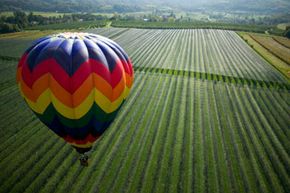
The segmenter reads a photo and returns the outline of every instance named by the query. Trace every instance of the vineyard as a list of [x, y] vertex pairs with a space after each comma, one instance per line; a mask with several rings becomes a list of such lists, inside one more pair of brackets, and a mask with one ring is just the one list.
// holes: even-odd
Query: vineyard
[[[290, 119], [290, 84], [288, 79], [259, 55], [233, 31], [198, 29], [153, 30], [118, 28], [98, 28], [87, 31], [112, 38], [124, 48], [134, 63], [135, 75], [135, 83], [130, 95], [114, 122], [95, 145], [90, 154], [89, 168], [80, 166], [77, 154], [73, 148], [46, 128], [27, 107], [19, 93], [15, 79], [17, 61], [26, 45], [33, 40], [28, 38], [16, 44], [17, 38], [0, 39], [0, 114], [1, 118], [0, 131], [0, 193], [27, 193], [78, 192], [99, 193], [154, 193], [178, 193], [202, 192], [217, 193], [269, 192], [282, 193], [290, 192]], [[9, 45], [10, 40], [16, 48], [10, 47], [5, 49], [2, 45]]]
[[112, 26], [114, 27], [131, 28], [135, 28], [156, 29], [220, 29], [224, 30], [245, 31], [250, 32], [263, 33], [266, 31], [271, 32], [269, 33], [279, 35], [283, 34], [283, 30], [279, 29], [274, 26], [266, 25], [256, 25], [244, 24], [220, 22], [216, 22], [194, 21], [181, 21], [177, 22], [177, 21], [173, 22], [155, 21], [142, 21], [134, 20], [130, 21], [122, 20], [117, 20], [112, 22]]

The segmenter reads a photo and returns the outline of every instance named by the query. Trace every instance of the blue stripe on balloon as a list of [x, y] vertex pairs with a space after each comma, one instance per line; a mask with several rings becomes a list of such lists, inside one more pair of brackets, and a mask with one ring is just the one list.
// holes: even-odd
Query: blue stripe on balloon
[[32, 70], [39, 64], [43, 61], [49, 59], [49, 58], [53, 58], [56, 51], [63, 41], [64, 40], [58, 39], [54, 39], [40, 49], [36, 48], [39, 46], [34, 47], [37, 49], [33, 49], [31, 53], [28, 57], [28, 65], [31, 70]]
[[72, 50], [71, 54], [72, 60], [72, 69], [68, 73], [70, 76], [74, 74], [80, 66], [83, 63], [89, 59], [89, 54], [87, 49], [83, 41], [84, 40], [76, 39], [75, 39]]
[[83, 40], [79, 39], [66, 39], [55, 37], [51, 39], [47, 39], [43, 41], [30, 50], [27, 62], [30, 70], [32, 71], [39, 63], [50, 58], [54, 58], [61, 67], [66, 71], [69, 76], [71, 76], [78, 70], [82, 63], [86, 61], [90, 58], [97, 60], [101, 63], [112, 72], [114, 69], [118, 58], [123, 59], [124, 55], [119, 52], [116, 54], [115, 52], [116, 48], [100, 41], [91, 39], [92, 40], [86, 39]]
[[35, 62], [36, 59], [42, 51], [51, 41], [52, 40], [48, 39], [43, 41], [42, 42], [35, 46], [31, 46], [26, 52], [30, 54], [28, 54], [27, 62], [29, 69], [32, 71], [36, 63]]
[[94, 135], [92, 136], [97, 136], [102, 134], [109, 126], [112, 123], [110, 122], [102, 122], [98, 121], [94, 118], [91, 119], [89, 123], [85, 126], [84, 127], [80, 127], [70, 128], [62, 124], [59, 120], [57, 116], [55, 116], [52, 122], [48, 123], [44, 122], [51, 130], [59, 136], [63, 137], [67, 135], [71, 136], [73, 139], [80, 140], [84, 139], [90, 134]]
[[100, 41], [97, 41], [96, 43], [103, 53], [105, 55], [107, 63], [109, 64], [109, 69], [111, 73], [114, 69], [116, 65], [116, 63], [118, 59], [117, 55], [113, 51], [109, 46], [104, 43]]
[[99, 61], [102, 65], [108, 69], [109, 69], [109, 64], [108, 64], [105, 56], [102, 51], [95, 42], [92, 41], [88, 39], [84, 39], [84, 42], [87, 48], [89, 54], [89, 58]]
[[64, 40], [60, 45], [57, 50], [54, 51], [54, 53], [52, 53], [52, 56], [63, 69], [70, 75], [72, 74], [72, 58], [71, 54], [73, 46], [74, 40], [70, 39], [66, 39], [68, 40]]
[[51, 39], [51, 36], [44, 36], [46, 37], [42, 37], [34, 41], [33, 41], [31, 46], [33, 47], [38, 44], [45, 40], [50, 39]]
[[120, 51], [123, 56], [123, 58], [124, 56], [126, 60], [129, 60], [129, 57], [128, 56], [123, 49], [124, 48], [122, 48], [116, 43], [110, 39], [109, 39], [105, 37], [100, 36], [99, 40], [100, 38], [100, 42], [101, 41], [105, 43], [118, 50]]

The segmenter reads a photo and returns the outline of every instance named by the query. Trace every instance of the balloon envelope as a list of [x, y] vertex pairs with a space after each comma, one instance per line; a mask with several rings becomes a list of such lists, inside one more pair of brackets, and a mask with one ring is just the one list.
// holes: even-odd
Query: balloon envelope
[[93, 143], [106, 129], [114, 119], [121, 106], [128, 95], [133, 83], [134, 75], [132, 65], [127, 55], [124, 51], [118, 44], [107, 38], [98, 35], [85, 33], [63, 33], [41, 38], [33, 43], [26, 51], [20, 59], [17, 70], [17, 80], [21, 93], [28, 105], [39, 118], [47, 126], [66, 141], [78, 149], [85, 151], [91, 147]]

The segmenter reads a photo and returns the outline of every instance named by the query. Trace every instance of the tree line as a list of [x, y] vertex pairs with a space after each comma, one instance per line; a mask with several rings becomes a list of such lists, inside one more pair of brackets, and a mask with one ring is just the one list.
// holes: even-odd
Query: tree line
[[63, 14], [65, 15], [53, 16], [45, 17], [41, 15], [35, 15], [33, 12], [27, 13], [20, 11], [16, 11], [10, 16], [6, 16], [4, 15], [0, 17], [0, 33], [4, 33], [17, 32], [22, 30], [28, 27], [39, 25], [44, 25], [62, 23], [74, 22], [91, 21], [106, 20], [108, 19], [106, 16], [102, 15], [95, 15], [87, 13]]

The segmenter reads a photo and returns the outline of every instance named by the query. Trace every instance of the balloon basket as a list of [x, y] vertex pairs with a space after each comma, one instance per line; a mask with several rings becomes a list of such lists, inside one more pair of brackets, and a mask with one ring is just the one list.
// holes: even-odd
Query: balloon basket
[[88, 154], [88, 153], [91, 149], [91, 147], [86, 148], [82, 148], [76, 147], [74, 145], [74, 147], [79, 154], [80, 155], [79, 160], [80, 160], [80, 164], [83, 166], [88, 166], [88, 162], [89, 158], [87, 154]]
[[87, 167], [88, 165], [88, 157], [89, 159], [88, 155], [84, 154], [80, 154], [80, 159], [79, 157], [80, 163], [81, 165]]

